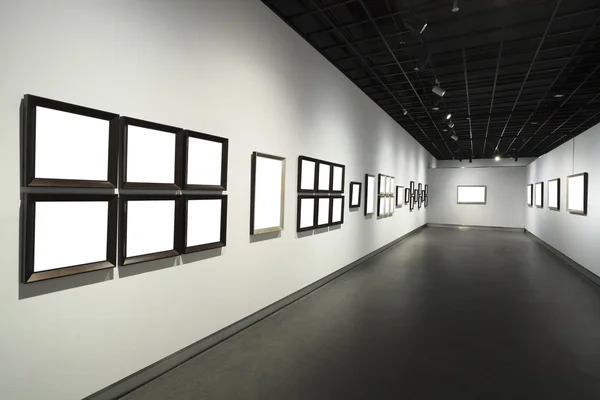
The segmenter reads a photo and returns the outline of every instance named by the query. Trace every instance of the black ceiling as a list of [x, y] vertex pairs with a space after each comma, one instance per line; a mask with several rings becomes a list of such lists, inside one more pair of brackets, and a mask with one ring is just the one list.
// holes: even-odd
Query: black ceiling
[[[438, 159], [506, 157], [537, 157], [551, 150], [600, 121], [600, 0], [458, 0], [459, 12], [453, 12], [454, 0], [261, 0], [348, 77]], [[431, 92], [437, 79], [446, 93], [443, 98]], [[424, 33], [419, 34], [419, 23], [428, 23]], [[451, 113], [452, 130], [446, 120], [447, 113]], [[451, 138], [455, 132], [458, 142]]]

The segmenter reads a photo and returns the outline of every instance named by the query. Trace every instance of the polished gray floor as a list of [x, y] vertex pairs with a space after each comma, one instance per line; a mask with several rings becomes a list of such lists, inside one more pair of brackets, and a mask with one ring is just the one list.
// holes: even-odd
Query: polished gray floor
[[567, 266], [525, 234], [504, 231], [427, 228], [302, 299], [126, 396], [126, 400], [215, 399], [530, 399], [600, 399], [600, 288]]

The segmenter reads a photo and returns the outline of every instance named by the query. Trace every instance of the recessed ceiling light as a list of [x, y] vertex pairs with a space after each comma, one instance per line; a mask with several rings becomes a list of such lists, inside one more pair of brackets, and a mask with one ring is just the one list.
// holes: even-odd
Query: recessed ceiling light
[[500, 156], [495, 156], [495, 161], [500, 161]]
[[564, 94], [558, 93], [553, 96], [556, 98], [560, 98], [564, 97]]
[[444, 129], [446, 128], [442, 129], [443, 132], [447, 132], [448, 130], [449, 129]]
[[439, 111], [440, 108], [437, 106], [435, 106], [431, 109], [434, 111]]
[[446, 117], [446, 118], [448, 121], [451, 117], [451, 113], [448, 113]]
[[536, 121], [532, 121], [531, 123], [532, 125], [536, 125], [539, 123]]

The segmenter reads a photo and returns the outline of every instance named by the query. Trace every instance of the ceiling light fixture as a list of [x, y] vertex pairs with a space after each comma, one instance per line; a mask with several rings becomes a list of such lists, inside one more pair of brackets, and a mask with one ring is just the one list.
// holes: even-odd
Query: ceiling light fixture
[[404, 26], [411, 31], [417, 33], [422, 34], [425, 30], [428, 24], [417, 20], [418, 19], [413, 19], [405, 18], [403, 22], [404, 22]]
[[403, 114], [405, 117], [408, 113], [409, 112], [405, 109], [403, 109]]
[[432, 92], [441, 97], [445, 96], [446, 90], [442, 89], [439, 85], [440, 84], [436, 84], [432, 89]]
[[554, 95], [554, 98], [560, 98], [564, 97], [564, 94], [560, 93], [558, 93]]
[[456, 125], [452, 122], [450, 122], [448, 126], [449, 126], [450, 129], [454, 128], [454, 125]]
[[434, 111], [439, 111], [440, 108], [437, 106], [435, 106], [431, 109]]
[[470, 156], [469, 161], [470, 164], [471, 162], [472, 164], [473, 160]]
[[446, 117], [446, 120], [450, 120], [451, 116], [451, 113], [448, 113]]
[[500, 159], [501, 159], [499, 155], [496, 155], [495, 157], [495, 161], [500, 161]]
[[458, 12], [459, 10], [458, 4], [458, 0], [454, 0], [452, 11], [453, 12]]
[[458, 141], [459, 139], [459, 138], [456, 133], [453, 133], [451, 137], [454, 141]]

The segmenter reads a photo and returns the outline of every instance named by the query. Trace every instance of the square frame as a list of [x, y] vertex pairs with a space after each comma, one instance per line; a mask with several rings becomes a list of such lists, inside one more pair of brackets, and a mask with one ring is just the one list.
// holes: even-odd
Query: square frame
[[[572, 214], [581, 215], [587, 215], [588, 201], [588, 192], [589, 174], [586, 172], [583, 173], [575, 174], [567, 176], [567, 211]], [[575, 210], [571, 209], [569, 203], [569, 178], [574, 178], [579, 176], [583, 176], [584, 182], [583, 207], [584, 207], [583, 211]]]
[[[183, 211], [182, 222], [183, 230], [182, 235], [181, 246], [179, 250], [180, 254], [186, 254], [224, 247], [226, 246], [227, 224], [228, 196], [223, 194], [219, 195], [215, 194], [207, 195], [189, 195], [185, 194], [183, 197], [182, 213]], [[220, 241], [192, 246], [187, 246], [188, 218], [188, 202], [191, 200], [221, 200], [221, 213], [220, 236]]]
[[[536, 208], [543, 208], [544, 206], [544, 182], [536, 182], [535, 185], [535, 196], [534, 203]], [[538, 197], [537, 194], [537, 188], [539, 184], [541, 188], [540, 205], [537, 204]]]
[[[297, 201], [297, 223], [296, 227], [297, 227], [296, 231], [299, 232], [311, 231], [316, 229], [317, 215], [317, 204], [316, 196], [312, 195], [299, 195]], [[301, 220], [301, 201], [307, 199], [312, 199], [315, 203], [313, 209], [313, 224], [309, 227], [300, 228]]]
[[[558, 211], [560, 210], [561, 188], [561, 180], [560, 178], [556, 178], [548, 181], [548, 188], [547, 192], [548, 198], [548, 208], [549, 210]], [[550, 183], [553, 182], [557, 182], [557, 207], [550, 207]]]
[[[184, 142], [184, 130], [180, 128], [174, 127], [152, 122], [126, 117], [121, 117], [119, 124], [120, 140], [121, 148], [119, 156], [119, 187], [125, 189], [150, 189], [179, 190], [183, 188], [184, 176], [183, 153], [187, 147]], [[128, 130], [128, 126], [134, 126], [169, 133], [176, 135], [175, 150], [174, 183], [134, 182], [127, 181], [127, 152]]]
[[[251, 189], [250, 212], [250, 235], [257, 235], [281, 231], [284, 229], [285, 202], [285, 189], [286, 167], [286, 158], [278, 156], [257, 152], [253, 152], [251, 159]], [[282, 162], [281, 190], [280, 203], [280, 225], [266, 228], [256, 229], [254, 227], [255, 218], [256, 186], [256, 165], [257, 157], [267, 158], [280, 161]]]
[[[349, 208], [360, 208], [361, 202], [361, 198], [362, 184], [361, 182], [351, 181], [349, 187], [349, 195], [350, 193], [349, 202]], [[351, 202], [354, 196], [355, 187], [358, 186], [358, 203], [355, 204]]]
[[[117, 172], [119, 149], [119, 115], [90, 108], [36, 96], [26, 93], [21, 104], [22, 114], [20, 128], [23, 145], [21, 152], [21, 182], [23, 187], [48, 187], [77, 188], [117, 188], [118, 182]], [[36, 124], [37, 114], [36, 110], [37, 106], [58, 111], [109, 121], [109, 136], [107, 162], [108, 168], [106, 181], [51, 178], [35, 178], [36, 145]]]
[[[457, 204], [476, 205], [486, 205], [487, 203], [487, 186], [485, 185], [457, 185]], [[461, 187], [481, 187], [485, 188], [484, 202], [459, 202], [459, 198], [458, 194]]]
[[[228, 147], [229, 139], [199, 132], [189, 130], [185, 130], [181, 133], [183, 136], [183, 140], [179, 140], [179, 145], [184, 147], [178, 152], [182, 157], [181, 163], [183, 176], [182, 179], [182, 188], [185, 190], [227, 190], [228, 166]], [[222, 144], [221, 165], [221, 181], [219, 185], [193, 184], [187, 184], [188, 174], [189, 148], [189, 139], [192, 138], [209, 141]], [[176, 164], [178, 161], [176, 156], [176, 158]]]
[[[119, 197], [119, 227], [118, 231], [119, 241], [119, 266], [126, 266], [166, 258], [179, 256], [183, 245], [183, 222], [183, 205], [184, 197], [181, 195], [146, 195], [142, 194], [136, 195], [125, 195], [121, 194]], [[175, 200], [174, 228], [173, 249], [129, 257], [126, 257], [127, 241], [127, 206], [129, 201], [153, 201], [156, 200]]]
[[[117, 241], [117, 211], [118, 199], [117, 195], [77, 194], [43, 194], [29, 193], [24, 195], [21, 220], [21, 246], [20, 250], [21, 256], [21, 282], [25, 284], [93, 271], [115, 268], [117, 259], [116, 249]], [[35, 235], [35, 206], [37, 202], [63, 202], [67, 201], [79, 202], [92, 201], [104, 201], [108, 203], [107, 238], [106, 260], [98, 262], [69, 266], [43, 271], [35, 272], [34, 267]]]

